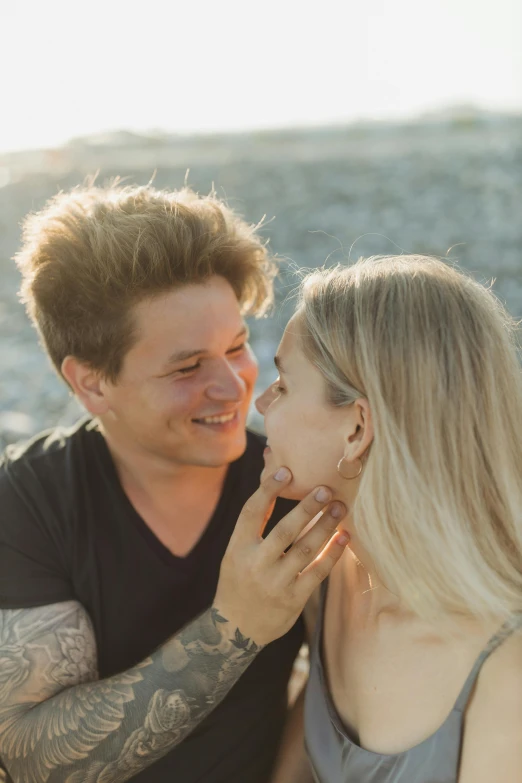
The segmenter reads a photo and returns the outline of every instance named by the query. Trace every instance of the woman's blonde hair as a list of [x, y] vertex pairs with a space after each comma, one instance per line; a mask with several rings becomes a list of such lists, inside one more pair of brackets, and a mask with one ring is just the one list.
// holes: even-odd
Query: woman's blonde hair
[[515, 324], [493, 294], [467, 276], [436, 258], [417, 256], [363, 258], [352, 266], [314, 272], [303, 281], [298, 314], [303, 328], [304, 351], [325, 377], [331, 404], [346, 405], [363, 396], [369, 400], [375, 436], [368, 455], [354, 511], [354, 521], [360, 540], [372, 557], [384, 584], [415, 612], [428, 620], [443, 612], [488, 617], [508, 617], [522, 610], [522, 385], [515, 341]]

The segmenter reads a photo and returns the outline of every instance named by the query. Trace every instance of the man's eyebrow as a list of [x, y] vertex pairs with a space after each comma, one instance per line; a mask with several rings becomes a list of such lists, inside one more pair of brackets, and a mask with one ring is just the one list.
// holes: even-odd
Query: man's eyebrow
[[[187, 350], [181, 351], [171, 355], [167, 360], [166, 364], [169, 365], [184, 361], [205, 353], [208, 349], [189, 349]], [[248, 339], [249, 333], [248, 327], [245, 324], [232, 341], [234, 342], [241, 337], [244, 336]]]

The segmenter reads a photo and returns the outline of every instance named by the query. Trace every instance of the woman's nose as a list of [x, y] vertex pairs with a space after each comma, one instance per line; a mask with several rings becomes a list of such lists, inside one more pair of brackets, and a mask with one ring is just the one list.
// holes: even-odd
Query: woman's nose
[[255, 401], [255, 406], [257, 410], [260, 414], [264, 416], [266, 411], [269, 406], [273, 396], [273, 387], [271, 384]]

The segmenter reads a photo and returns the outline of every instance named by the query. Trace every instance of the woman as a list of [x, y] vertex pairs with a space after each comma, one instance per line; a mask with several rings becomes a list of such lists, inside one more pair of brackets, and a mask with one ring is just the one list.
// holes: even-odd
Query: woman
[[276, 359], [280, 379], [258, 399], [258, 409], [264, 414], [268, 439], [265, 473], [285, 464], [294, 475], [285, 495], [299, 500], [317, 483], [327, 484], [351, 511], [343, 523], [351, 537], [350, 545], [322, 588], [305, 710], [305, 740], [315, 780], [326, 783], [510, 783], [522, 781], [522, 525], [522, 386], [510, 319], [492, 294], [453, 268], [433, 258], [404, 256], [363, 260], [350, 267], [312, 273], [302, 285], [299, 305], [285, 332]]

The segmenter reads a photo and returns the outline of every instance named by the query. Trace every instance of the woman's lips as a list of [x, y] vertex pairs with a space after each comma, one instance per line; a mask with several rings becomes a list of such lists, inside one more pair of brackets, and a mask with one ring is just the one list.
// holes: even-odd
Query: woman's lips
[[266, 456], [271, 453], [271, 447], [267, 445], [264, 450], [263, 455]]

